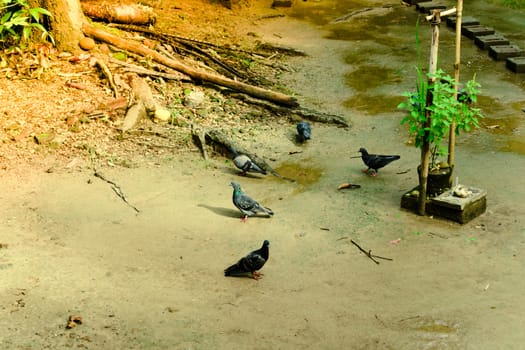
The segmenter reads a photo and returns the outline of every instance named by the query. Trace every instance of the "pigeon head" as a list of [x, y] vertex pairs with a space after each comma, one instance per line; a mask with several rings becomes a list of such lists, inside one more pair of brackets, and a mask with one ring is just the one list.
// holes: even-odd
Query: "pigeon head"
[[234, 181], [233, 182], [232, 180], [231, 185], [234, 189], [236, 191], [241, 191], [241, 188], [240, 184]]
[[268, 240], [264, 240], [263, 245], [263, 247], [269, 247], [270, 243]]
[[367, 154], [368, 153], [366, 149], [362, 147], [361, 147], [358, 152], [362, 153], [363, 154]]

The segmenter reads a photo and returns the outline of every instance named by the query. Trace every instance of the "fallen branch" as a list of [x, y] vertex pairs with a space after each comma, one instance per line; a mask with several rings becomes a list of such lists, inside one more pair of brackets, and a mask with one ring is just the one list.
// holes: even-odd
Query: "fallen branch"
[[135, 4], [103, 4], [88, 2], [81, 2], [82, 10], [87, 17], [98, 20], [103, 20], [108, 22], [125, 23], [130, 24], [145, 25], [154, 24], [156, 21], [156, 16], [151, 7]]
[[371, 254], [371, 250], [367, 251], [365, 250], [355, 242], [356, 241], [351, 240], [351, 243], [355, 245], [356, 247], [373, 261], [377, 264], [379, 264], [381, 263], [374, 258], [386, 260], [393, 261], [393, 259], [379, 256]]
[[372, 8], [365, 8], [357, 10], [356, 10], [341, 17], [337, 18], [330, 23], [337, 23], [344, 22], [348, 20], [352, 17], [358, 14], [372, 10]]
[[242, 92], [257, 98], [270, 101], [277, 104], [289, 107], [297, 107], [299, 105], [296, 99], [290, 96], [233, 80], [225, 77], [195, 69], [184, 64], [177, 60], [171, 59], [141, 44], [124, 39], [94, 27], [87, 23], [83, 23], [83, 29], [84, 33], [97, 39], [121, 48], [141, 55], [146, 57], [150, 57], [155, 61], [185, 74], [197, 81], [207, 82], [226, 87]]
[[110, 86], [113, 91], [115, 98], [118, 98], [119, 96], [118, 90], [115, 83], [113, 76], [109, 68], [103, 61], [98, 58], [95, 61], [95, 65], [99, 67], [102, 72], [106, 77]]
[[[295, 182], [295, 180], [288, 178], [282, 176], [275, 171], [264, 159], [253, 153], [249, 151], [240, 145], [234, 143], [230, 138], [220, 131], [215, 129], [205, 131], [205, 142], [208, 141], [214, 144], [220, 153], [229, 157], [231, 157], [231, 149], [233, 148], [240, 154], [244, 154], [251, 158], [256, 164], [269, 173], [275, 176], [286, 180]], [[193, 134], [198, 138], [199, 138], [199, 134]], [[204, 147], [205, 143], [201, 146]]]
[[208, 158], [207, 151], [205, 145], [206, 147], [206, 138], [205, 133], [203, 129], [199, 127], [195, 127], [193, 123], [191, 126], [191, 130], [194, 143], [200, 148], [203, 157], [207, 162]]
[[124, 62], [112, 58], [110, 62], [123, 66], [123, 70], [126, 71], [136, 73], [140, 75], [144, 75], [163, 78], [168, 80], [187, 81], [192, 79], [179, 72], [171, 73], [160, 72], [149, 69], [144, 68], [139, 66]]
[[131, 76], [130, 81], [130, 85], [133, 91], [135, 98], [134, 104], [128, 109], [122, 125], [121, 130], [125, 132], [131, 129], [144, 117], [148, 116], [152, 119], [156, 119], [162, 121], [167, 121], [170, 116], [170, 112], [154, 99], [152, 92], [148, 84], [144, 80], [137, 76]]
[[233, 93], [229, 95], [248, 103], [262, 107], [270, 111], [275, 114], [293, 115], [301, 119], [305, 119], [316, 122], [339, 125], [345, 127], [351, 127], [350, 123], [345, 119], [338, 115], [329, 114], [302, 107], [291, 109], [286, 108], [279, 106], [272, 105], [263, 101], [259, 101], [242, 94], [237, 93]]
[[114, 182], [110, 180], [109, 180], [99, 172], [95, 170], [94, 175], [94, 176], [99, 178], [104, 181], [110, 184], [113, 190], [124, 202], [138, 213], [141, 212], [136, 207], [130, 204], [127, 200], [125, 195], [119, 186]]

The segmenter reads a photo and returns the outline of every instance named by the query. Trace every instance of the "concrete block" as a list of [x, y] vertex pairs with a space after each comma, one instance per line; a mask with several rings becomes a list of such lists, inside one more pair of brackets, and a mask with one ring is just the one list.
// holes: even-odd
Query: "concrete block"
[[463, 35], [470, 39], [473, 39], [478, 36], [490, 35], [495, 33], [495, 31], [493, 28], [480, 25], [476, 25], [464, 26], [462, 24], [462, 35]]
[[[461, 21], [461, 27], [475, 25], [480, 25], [480, 21], [473, 17], [468, 16], [464, 16]], [[446, 22], [448, 27], [450, 27], [455, 28], [457, 20], [456, 16], [449, 16], [451, 17], [447, 17]]]
[[524, 52], [518, 46], [514, 45], [502, 45], [500, 46], [490, 46], [489, 51], [489, 56], [496, 60], [506, 60], [507, 58], [514, 57], [518, 57], [523, 56]]
[[490, 35], [486, 35], [480, 36], [475, 37], [474, 41], [476, 45], [480, 48], [484, 50], [487, 49], [492, 46], [499, 45], [509, 45], [509, 40], [499, 34], [494, 34]]
[[507, 58], [506, 63], [506, 67], [510, 69], [512, 71], [516, 73], [525, 73], [525, 58], [524, 56], [520, 56], [518, 57], [513, 57]]

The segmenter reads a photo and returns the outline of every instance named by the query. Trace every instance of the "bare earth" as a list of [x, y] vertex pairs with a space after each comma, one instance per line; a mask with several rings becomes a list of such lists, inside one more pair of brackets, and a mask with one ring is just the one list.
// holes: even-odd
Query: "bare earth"
[[[235, 135], [266, 158], [277, 170], [299, 181], [293, 183], [269, 176], [240, 178], [225, 157], [214, 156], [206, 163], [194, 147], [180, 140], [168, 147], [147, 147], [159, 139], [127, 139], [119, 141], [114, 127], [101, 121], [80, 124], [81, 131], [70, 132], [65, 119], [106, 101], [109, 94], [96, 78], [86, 78], [87, 90], [64, 89], [65, 78], [56, 77], [44, 82], [0, 79], [2, 141], [0, 199], [0, 349], [10, 349], [522, 349], [525, 341], [524, 258], [525, 228], [524, 224], [523, 155], [497, 153], [468, 144], [459, 146], [456, 169], [462, 182], [488, 190], [488, 210], [484, 215], [463, 226], [443, 220], [417, 216], [399, 208], [400, 195], [417, 184], [418, 151], [405, 145], [406, 134], [397, 117], [370, 116], [349, 111], [340, 104], [348, 95], [343, 79], [345, 66], [341, 62], [342, 42], [324, 39], [316, 27], [286, 17], [258, 20], [262, 15], [273, 13], [268, 2], [227, 10], [218, 4], [187, 1], [173, 5], [163, 0], [164, 7], [193, 20], [180, 30], [206, 40], [214, 38], [195, 23], [217, 23], [216, 40], [247, 42], [255, 38], [305, 50], [310, 56], [287, 61], [294, 69], [282, 78], [303, 104], [344, 116], [354, 125], [347, 129], [313, 123], [313, 140], [303, 147], [293, 143], [294, 121], [272, 116], [254, 119], [233, 118], [223, 122], [244, 130]], [[271, 242], [270, 257], [261, 280], [223, 277], [223, 269], [249, 251], [258, 248], [266, 238]], [[250, 218], [244, 225], [231, 201], [231, 180], [239, 181], [247, 193], [275, 211], [274, 218]], [[351, 158], [362, 145], [374, 151], [399, 153], [402, 159], [381, 170], [376, 179], [362, 174], [362, 160]], [[67, 137], [54, 148], [35, 144], [32, 136], [51, 131]], [[110, 184], [93, 175], [92, 160], [100, 172], [123, 190], [129, 205], [117, 196]], [[350, 243], [351, 239], [378, 255], [394, 259], [376, 264]], [[360, 183], [361, 189], [338, 191], [336, 187], [343, 182]], [[82, 324], [65, 329], [70, 315], [82, 316]], [[235, 30], [227, 24], [238, 20]]]

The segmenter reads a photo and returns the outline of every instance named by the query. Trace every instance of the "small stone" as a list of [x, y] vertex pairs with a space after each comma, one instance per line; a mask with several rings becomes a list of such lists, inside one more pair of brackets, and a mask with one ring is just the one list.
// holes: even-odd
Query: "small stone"
[[80, 38], [79, 45], [82, 49], [87, 51], [92, 50], [95, 46], [95, 41], [91, 38], [85, 37], [81, 39]]
[[154, 117], [155, 120], [158, 121], [166, 122], [167, 121], [170, 119], [171, 115], [170, 111], [164, 108], [159, 108], [155, 110]]
[[200, 91], [192, 91], [184, 97], [184, 105], [189, 108], [197, 108], [203, 104], [205, 97], [205, 96], [204, 92]]

